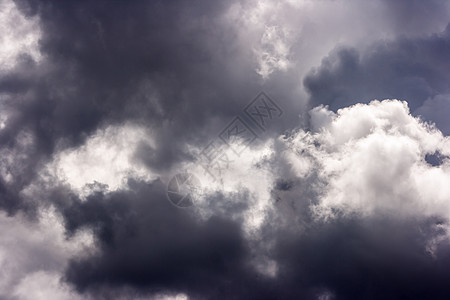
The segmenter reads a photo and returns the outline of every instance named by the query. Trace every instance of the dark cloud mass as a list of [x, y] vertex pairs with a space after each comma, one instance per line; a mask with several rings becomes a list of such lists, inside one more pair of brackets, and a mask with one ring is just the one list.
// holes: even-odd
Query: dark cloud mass
[[321, 66], [306, 76], [304, 83], [311, 96], [312, 105], [327, 104], [334, 110], [360, 102], [366, 103], [374, 99], [384, 99], [388, 98], [401, 99], [407, 99], [412, 111], [423, 105], [426, 100], [441, 94], [448, 94], [450, 89], [449, 84], [450, 80], [448, 70], [450, 66], [450, 25], [444, 31], [428, 37], [412, 39], [403, 38], [393, 41], [377, 42], [364, 52], [349, 48], [335, 49], [332, 54], [323, 60]]
[[[0, 223], [0, 288], [0, 299], [284, 299], [449, 299], [450, 247], [449, 241], [450, 181], [450, 5], [444, 1], [332, 1], [157, 1], [90, 1], [0, 0]], [[229, 149], [243, 140], [228, 140], [227, 165], [212, 176], [202, 169], [199, 158], [211, 141], [224, 143], [223, 137], [243, 128], [224, 128], [237, 116], [257, 138], [238, 155]], [[192, 207], [180, 208], [168, 200], [167, 183], [176, 173], [189, 172], [200, 178]], [[257, 107], [267, 121], [259, 128], [243, 110], [263, 89], [283, 111], [275, 118], [262, 106]]]
[[450, 247], [447, 242], [439, 245], [434, 258], [423, 247], [432, 239], [446, 234], [439, 226], [443, 221], [436, 217], [424, 220], [396, 221], [387, 216], [366, 219], [338, 220], [334, 222], [316, 224], [306, 229], [301, 233], [291, 228], [264, 230], [275, 239], [276, 245], [271, 254], [280, 264], [279, 275], [274, 279], [257, 273], [248, 264], [252, 254], [251, 247], [256, 244], [244, 241], [239, 222], [235, 223], [218, 216], [200, 222], [199, 217], [178, 209], [165, 200], [163, 183], [159, 182], [149, 184], [130, 182], [134, 192], [119, 192], [107, 195], [100, 193], [93, 194], [84, 202], [75, 202], [63, 210], [69, 235], [86, 226], [93, 229], [98, 240], [100, 252], [89, 256], [71, 260], [65, 277], [82, 292], [91, 291], [99, 298], [111, 298], [111, 287], [122, 288], [132, 286], [144, 292], [166, 291], [185, 292], [195, 298], [270, 299], [314, 298], [329, 291], [343, 299], [379, 298], [390, 299], [421, 299], [425, 298], [445, 299], [449, 292], [447, 285]]
[[135, 193], [118, 192], [107, 196], [100, 193], [92, 195], [85, 202], [75, 203], [64, 211], [67, 227], [70, 232], [84, 226], [93, 227], [96, 233], [101, 251], [99, 255], [72, 261], [66, 274], [68, 280], [75, 283], [81, 291], [101, 285], [131, 285], [151, 290], [164, 290], [168, 288], [177, 292], [192, 292], [200, 295], [204, 293], [218, 296], [228, 290], [246, 275], [245, 260], [248, 254], [239, 225], [218, 217], [213, 217], [203, 222], [199, 222], [187, 212], [181, 211], [169, 203], [165, 198], [165, 187], [160, 181], [150, 184], [132, 183]]
[[[166, 166], [188, 156], [184, 153], [183, 144], [195, 136], [202, 136], [202, 126], [211, 112], [215, 115], [227, 117], [233, 114], [227, 107], [237, 107], [229, 102], [243, 97], [237, 93], [248, 89], [238, 88], [242, 83], [224, 74], [221, 68], [233, 59], [232, 54], [217, 54], [222, 44], [233, 38], [215, 24], [215, 17], [221, 10], [220, 4], [198, 3], [199, 9], [192, 9], [192, 4], [173, 2], [139, 2], [103, 1], [88, 3], [19, 1], [19, 8], [32, 15], [37, 13], [42, 21], [43, 35], [39, 45], [47, 61], [38, 67], [26, 57], [15, 70], [1, 78], [0, 85], [2, 92], [11, 95], [11, 103], [7, 103], [14, 117], [9, 120], [0, 137], [9, 148], [14, 148], [14, 137], [23, 131], [29, 132], [33, 138], [33, 147], [24, 162], [20, 162], [29, 171], [20, 175], [19, 189], [29, 184], [35, 175], [39, 161], [49, 159], [57, 146], [72, 147], [79, 145], [98, 127], [128, 120], [141, 121], [153, 126], [168, 122], [162, 129], [160, 141], [166, 136], [172, 136], [171, 141], [162, 142], [154, 152], [157, 162], [153, 162], [148, 158], [142, 158], [151, 166], [162, 164]], [[5, 207], [14, 212], [17, 200]], [[216, 73], [214, 77], [208, 76], [207, 72]], [[216, 38], [219, 43], [204, 37]], [[202, 18], [202, 22], [196, 20]]]
[[280, 242], [280, 259], [286, 267], [285, 271], [291, 276], [288, 281], [293, 286], [287, 289], [294, 290], [299, 282], [307, 286], [331, 291], [341, 299], [445, 299], [450, 291], [445, 283], [449, 275], [447, 267], [449, 263], [448, 250], [448, 243], [439, 247], [439, 259], [433, 259], [424, 251], [423, 246], [429, 236], [439, 234], [434, 227], [433, 220], [422, 222], [401, 222], [380, 218], [381, 219], [355, 220], [322, 225], [307, 231], [302, 238], [289, 237]]

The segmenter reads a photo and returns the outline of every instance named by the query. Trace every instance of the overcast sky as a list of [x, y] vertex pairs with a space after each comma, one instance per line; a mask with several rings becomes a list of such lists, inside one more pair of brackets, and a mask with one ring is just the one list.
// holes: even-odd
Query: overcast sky
[[0, 300], [65, 299], [308, 299], [450, 299], [450, 44], [450, 2], [444, 0], [348, 1], [279, 0], [101, 1], [0, 0]]

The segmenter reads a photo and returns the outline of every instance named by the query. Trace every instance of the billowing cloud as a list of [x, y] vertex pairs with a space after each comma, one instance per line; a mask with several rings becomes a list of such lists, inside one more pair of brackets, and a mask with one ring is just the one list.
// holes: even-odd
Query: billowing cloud
[[[314, 211], [318, 216], [327, 218], [342, 214], [347, 215], [357, 214], [362, 216], [382, 214], [394, 214], [399, 218], [422, 216], [439, 216], [445, 218], [450, 217], [448, 203], [450, 192], [448, 188], [449, 172], [450, 139], [433, 126], [411, 115], [406, 102], [395, 100], [385, 100], [380, 102], [376, 100], [367, 105], [359, 104], [351, 107], [339, 109], [336, 114], [322, 106], [311, 110], [312, 132], [300, 131], [288, 139], [288, 146], [309, 159], [309, 169], [304, 176], [317, 173], [317, 180], [324, 184], [320, 188], [320, 194], [314, 207]], [[445, 158], [438, 166], [432, 166], [426, 161], [427, 155], [438, 154]], [[288, 160], [293, 164], [304, 164], [302, 157], [298, 160], [289, 155]]]
[[[222, 299], [448, 299], [450, 190], [449, 102], [449, 3], [442, 1], [333, 1], [286, 0], [278, 1], [118, 1], [76, 2], [37, 0], [0, 0], [0, 287], [1, 299]], [[174, 174], [195, 176], [192, 206], [180, 208], [170, 196], [173, 181], [184, 192], [189, 191]], [[219, 161], [204, 161], [207, 148], [220, 150]], [[264, 95], [264, 102], [252, 102], [256, 95]]]

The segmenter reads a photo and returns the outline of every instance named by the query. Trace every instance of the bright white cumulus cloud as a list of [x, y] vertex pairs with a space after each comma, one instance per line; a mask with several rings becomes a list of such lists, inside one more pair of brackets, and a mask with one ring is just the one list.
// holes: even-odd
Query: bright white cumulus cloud
[[[386, 214], [400, 217], [421, 216], [440, 216], [446, 218], [450, 218], [450, 138], [444, 135], [431, 124], [425, 123], [411, 115], [406, 102], [395, 100], [375, 101], [368, 104], [359, 104], [333, 112], [322, 106], [310, 110], [311, 122], [311, 132], [301, 130], [283, 141], [287, 147], [283, 156], [294, 172], [302, 170], [296, 174], [301, 177], [315, 176], [320, 188], [318, 199], [314, 199], [312, 209], [318, 218], [332, 218], [338, 215], [353, 215], [368, 216], [376, 214]], [[440, 155], [442, 162], [431, 166], [426, 159], [426, 155]], [[298, 154], [293, 156], [290, 150]]]
[[132, 178], [150, 181], [156, 178], [154, 174], [150, 174], [144, 165], [136, 161], [133, 157], [139, 143], [145, 142], [149, 144], [153, 144], [148, 131], [141, 127], [129, 124], [125, 124], [121, 126], [111, 126], [107, 128], [98, 130], [87, 140], [85, 144], [75, 149], [68, 149], [60, 152], [48, 166], [48, 172], [71, 186], [71, 188], [79, 194], [85, 197], [92, 189], [88, 186], [96, 183], [106, 186], [108, 191], [113, 191], [126, 188], [128, 178]]
[[[410, 113], [407, 102], [396, 100], [374, 101], [368, 104], [359, 104], [339, 110], [335, 113], [322, 105], [310, 110], [310, 130], [299, 129], [275, 141], [269, 140], [262, 145], [249, 147], [239, 156], [228, 153], [228, 158], [232, 158], [220, 171], [214, 181], [199, 165], [184, 167], [199, 178], [206, 195], [213, 195], [218, 192], [231, 197], [227, 201], [245, 201], [249, 208], [245, 216], [247, 229], [260, 228], [267, 220], [269, 211], [281, 216], [279, 226], [291, 215], [300, 220], [306, 208], [319, 220], [340, 217], [387, 215], [406, 218], [439, 216], [450, 220], [450, 137], [444, 135], [432, 124], [424, 122]], [[197, 207], [214, 214], [214, 208], [210, 206], [208, 198], [199, 197]], [[441, 162], [434, 165], [427, 161], [426, 156], [436, 157]], [[290, 187], [276, 187], [280, 180]], [[291, 204], [300, 210], [293, 211]]]

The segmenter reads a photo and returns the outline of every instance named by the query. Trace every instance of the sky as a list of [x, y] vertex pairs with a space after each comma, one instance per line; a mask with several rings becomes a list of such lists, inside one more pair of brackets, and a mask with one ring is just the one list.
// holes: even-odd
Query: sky
[[450, 2], [444, 0], [350, 1], [339, 0], [121, 1], [0, 0], [0, 300], [79, 299], [313, 299], [317, 300], [364, 299], [450, 299], [450, 25]]

